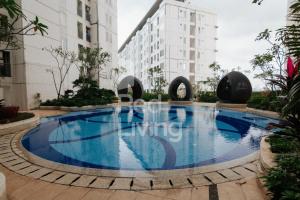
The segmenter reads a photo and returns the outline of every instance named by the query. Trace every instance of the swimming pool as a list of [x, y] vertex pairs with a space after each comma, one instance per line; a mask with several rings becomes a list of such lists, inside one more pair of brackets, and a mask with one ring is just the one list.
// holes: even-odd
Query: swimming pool
[[149, 104], [142, 106], [109, 107], [95, 110], [72, 113], [66, 115], [46, 118], [42, 119], [40, 125], [23, 136], [21, 142], [24, 148], [33, 154], [43, 159], [73, 166], [99, 169], [122, 170], [165, 170], [191, 168], [228, 161], [243, 157], [255, 152], [259, 149], [259, 143], [262, 136], [270, 133], [265, 129], [271, 122], [276, 124], [277, 120], [256, 116], [252, 114], [199, 106], [173, 106], [165, 104]]

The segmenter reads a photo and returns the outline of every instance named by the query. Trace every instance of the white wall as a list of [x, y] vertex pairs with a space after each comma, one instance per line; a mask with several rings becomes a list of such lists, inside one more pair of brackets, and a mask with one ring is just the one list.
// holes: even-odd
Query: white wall
[[[20, 4], [25, 15], [30, 19], [34, 19], [35, 16], [38, 16], [42, 22], [48, 26], [48, 34], [43, 37], [39, 35], [20, 38], [23, 42], [23, 46], [20, 50], [12, 52], [12, 78], [0, 78], [0, 87], [4, 92], [4, 96], [9, 104], [19, 105], [23, 109], [35, 108], [38, 105], [35, 97], [37, 93], [41, 93], [41, 100], [52, 99], [56, 97], [56, 93], [52, 78], [50, 73], [46, 72], [47, 69], [56, 69], [55, 59], [50, 56], [48, 52], [41, 50], [44, 48], [57, 47], [61, 46], [78, 54], [78, 45], [80, 44], [86, 47], [102, 47], [112, 55], [112, 62], [104, 67], [104, 78], [100, 80], [100, 87], [111, 89], [112, 81], [108, 75], [111, 67], [117, 65], [117, 0], [82, 0], [83, 7], [82, 8], [83, 12], [82, 17], [77, 15], [77, 0], [19, 0]], [[63, 89], [72, 89], [72, 82], [78, 77], [79, 73], [76, 67], [73, 67], [66, 79]], [[91, 12], [92, 18], [91, 23], [85, 19], [85, 5], [87, 4], [92, 8]], [[92, 28], [92, 42], [86, 42], [85, 26]], [[83, 39], [78, 38], [77, 22], [83, 23]], [[106, 32], [109, 32], [112, 36], [110, 41], [106, 41]], [[106, 21], [105, 12], [111, 16], [112, 21]], [[26, 23], [23, 19], [22, 23]]]

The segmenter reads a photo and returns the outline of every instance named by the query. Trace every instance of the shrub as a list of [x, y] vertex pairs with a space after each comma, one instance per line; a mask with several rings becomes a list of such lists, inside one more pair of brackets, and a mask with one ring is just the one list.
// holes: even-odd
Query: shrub
[[219, 100], [217, 96], [214, 92], [200, 92], [197, 96], [197, 97], [200, 102], [215, 103]]
[[281, 102], [277, 99], [276, 93], [257, 92], [254, 92], [251, 97], [249, 101], [247, 102], [248, 106], [249, 107], [257, 109], [274, 111], [275, 112], [281, 112], [283, 106]]
[[147, 102], [151, 101], [152, 100], [157, 100], [159, 99], [159, 95], [160, 95], [161, 101], [164, 102], [168, 101], [169, 99], [169, 95], [167, 94], [160, 94], [148, 93], [144, 93], [142, 97], [143, 100]]
[[0, 107], [0, 119], [8, 119], [16, 117], [18, 113], [19, 109], [19, 107], [12, 106], [6, 107], [7, 106], [3, 107]]
[[268, 173], [269, 174], [263, 178], [266, 180], [266, 186], [271, 193], [272, 191], [272, 199], [276, 200], [287, 199], [299, 199], [300, 195], [300, 158], [299, 154], [293, 154], [289, 155], [280, 155], [277, 160], [278, 166], [275, 168], [271, 169]]
[[72, 97], [67, 96], [66, 94], [63, 98], [51, 100], [47, 100], [46, 102], [41, 103], [41, 106], [58, 106], [75, 107], [79, 107], [91, 105], [103, 105], [112, 103], [115, 98], [116, 98], [114, 92], [110, 90], [102, 89], [96, 89], [98, 90], [93, 90], [93, 94], [90, 90], [86, 92], [82, 91], [78, 93]]
[[292, 138], [284, 136], [278, 135], [279, 134], [274, 134], [268, 138], [268, 140], [271, 146], [271, 151], [274, 153], [289, 153], [297, 151], [297, 141], [296, 141]]
[[34, 115], [33, 113], [18, 113], [16, 117], [12, 118], [0, 119], [0, 124], [5, 124], [19, 121], [29, 119], [35, 116]]

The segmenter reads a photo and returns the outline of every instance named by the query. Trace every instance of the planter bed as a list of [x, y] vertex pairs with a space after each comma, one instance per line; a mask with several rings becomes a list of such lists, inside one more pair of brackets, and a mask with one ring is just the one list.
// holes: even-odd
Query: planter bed
[[31, 128], [39, 124], [39, 116], [37, 116], [33, 114], [31, 118], [26, 119], [5, 124], [0, 124], [0, 135], [4, 135], [13, 133], [27, 129]]
[[91, 106], [75, 107], [58, 106], [40, 106], [40, 110], [59, 110], [69, 112], [74, 112], [79, 111], [90, 110], [102, 108], [105, 108], [113, 105], [114, 104], [110, 104], [106, 105], [99, 105]]

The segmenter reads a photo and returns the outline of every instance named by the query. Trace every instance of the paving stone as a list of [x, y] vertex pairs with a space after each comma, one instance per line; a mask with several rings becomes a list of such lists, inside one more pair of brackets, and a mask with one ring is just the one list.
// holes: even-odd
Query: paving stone
[[17, 171], [27, 167], [31, 165], [31, 163], [27, 162], [22, 162], [24, 163], [20, 163], [16, 165], [12, 166], [9, 167], [9, 169], [13, 171]]
[[242, 167], [235, 167], [237, 168], [233, 168], [232, 170], [244, 177], [255, 177], [256, 175], [257, 174], [253, 172], [246, 169]]
[[108, 189], [110, 185], [114, 179], [115, 178], [103, 177], [98, 177], [89, 187], [93, 188], [102, 189]]
[[67, 174], [55, 181], [55, 183], [66, 185], [70, 185], [72, 183], [79, 177], [81, 176], [77, 174], [75, 174], [67, 173]]
[[15, 160], [19, 158], [18, 156], [14, 155], [14, 156], [3, 158], [0, 159], [0, 162], [3, 163], [10, 161]]
[[65, 172], [55, 171], [47, 175], [40, 178], [40, 180], [43, 180], [49, 182], [53, 182], [55, 181], [62, 176], [66, 174]]
[[12, 150], [8, 149], [9, 150], [0, 151], [0, 155], [8, 153], [13, 153]]
[[84, 187], [88, 187], [92, 181], [96, 179], [96, 176], [92, 176], [82, 175], [80, 178], [71, 184], [73, 186]]
[[1, 160], [3, 158], [12, 157], [10, 156], [15, 156], [15, 154], [13, 153], [8, 153], [0, 155]]
[[192, 189], [191, 200], [209, 200], [209, 187], [205, 186], [204, 187], [194, 188]]
[[41, 167], [33, 165], [32, 165], [28, 167], [17, 171], [15, 172], [22, 175], [26, 175], [30, 173], [38, 170], [42, 168]]
[[29, 176], [35, 179], [38, 179], [47, 174], [53, 171], [53, 170], [45, 168], [42, 168], [34, 172], [29, 174], [28, 176]]
[[203, 175], [194, 175], [190, 177], [187, 177], [191, 180], [192, 184], [196, 187], [203, 186], [211, 185], [212, 183], [206, 179]]
[[218, 195], [220, 200], [224, 199], [235, 200], [246, 200], [242, 189], [241, 186], [233, 182], [229, 182], [227, 183], [223, 183], [218, 185]]
[[223, 169], [225, 170], [220, 170], [219, 173], [221, 174], [231, 181], [238, 180], [244, 177], [242, 177], [242, 176], [236, 173], [230, 169]]
[[2, 164], [8, 168], [10, 169], [10, 167], [11, 167], [18, 164], [25, 162], [25, 160], [20, 158], [18, 158], [18, 159], [10, 161], [3, 163]]
[[241, 185], [244, 195], [245, 196], [247, 200], [262, 200], [267, 199], [263, 193], [261, 188], [260, 187], [257, 183], [257, 182], [256, 178], [248, 179], [246, 183]]
[[[81, 200], [90, 190], [89, 188], [75, 187], [70, 187], [62, 193], [55, 197], [55, 200]], [[100, 200], [104, 198], [101, 198], [101, 197], [97, 199], [95, 196], [93, 199], [98, 200]]]
[[192, 187], [191, 183], [188, 181], [186, 177], [178, 177], [174, 178], [171, 178], [170, 181], [172, 182], [173, 188], [185, 188]]
[[243, 167], [250, 170], [254, 172], [258, 172], [258, 170], [257, 165], [256, 165], [252, 163], [248, 163], [248, 164], [243, 165]]
[[223, 183], [229, 181], [218, 173], [216, 172], [210, 172], [212, 173], [208, 173], [204, 174], [205, 176], [215, 184]]
[[152, 190], [153, 189], [155, 190], [160, 189], [171, 189], [172, 187], [169, 181], [169, 179], [165, 178], [157, 178], [152, 180], [153, 182]]
[[134, 178], [133, 181], [133, 186], [130, 188], [133, 190], [151, 190], [151, 183], [150, 185], [151, 179], [145, 178]]
[[[116, 192], [112, 190], [93, 189], [91, 189], [88, 193], [84, 195], [82, 199], [79, 200], [106, 200], [110, 199], [110, 197]], [[126, 200], [123, 195], [122, 197], [118, 199], [121, 200]], [[69, 200], [69, 198], [64, 199], [67, 200]]]
[[116, 178], [114, 182], [110, 187], [110, 189], [117, 190], [130, 190], [131, 186], [132, 178]]

